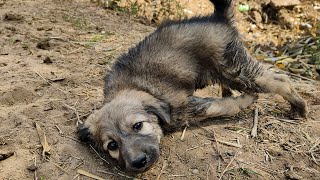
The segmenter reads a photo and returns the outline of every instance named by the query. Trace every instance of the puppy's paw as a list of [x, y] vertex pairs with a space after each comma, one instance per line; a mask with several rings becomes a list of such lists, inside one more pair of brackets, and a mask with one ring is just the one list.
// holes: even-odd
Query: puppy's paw
[[292, 103], [290, 113], [290, 118], [296, 120], [306, 118], [308, 114], [308, 110], [307, 103], [304, 101], [302, 100], [298, 103], [293, 105]]
[[244, 94], [240, 96], [239, 101], [241, 109], [247, 108], [248, 107], [257, 101], [258, 97], [258, 94]]

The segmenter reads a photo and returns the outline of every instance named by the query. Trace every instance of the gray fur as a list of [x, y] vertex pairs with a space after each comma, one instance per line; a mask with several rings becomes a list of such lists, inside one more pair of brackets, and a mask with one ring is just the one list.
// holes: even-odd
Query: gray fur
[[[234, 115], [252, 104], [258, 97], [253, 94], [259, 92], [278, 93], [291, 103], [292, 109], [292, 118], [305, 117], [307, 113], [307, 106], [291, 85], [287, 76], [273, 72], [250, 56], [240, 39], [239, 33], [233, 25], [231, 0], [211, 0], [216, 6], [215, 14], [207, 17], [198, 17], [187, 20], [167, 22], [129, 51], [118, 58], [109, 74], [105, 78], [105, 106], [90, 116], [80, 131], [84, 136], [89, 136], [98, 143], [129, 170], [138, 171], [144, 171], [153, 165], [159, 157], [159, 142], [162, 135], [162, 128], [166, 130], [182, 125], [189, 121], [199, 121], [207, 118]], [[193, 97], [193, 92], [197, 89], [207, 86], [210, 82], [223, 84], [224, 96], [231, 95], [230, 88], [245, 93], [238, 97], [227, 97], [218, 99]], [[117, 150], [109, 151], [107, 144], [115, 140], [119, 146]], [[142, 121], [144, 129], [138, 130], [132, 129], [138, 121]], [[135, 163], [138, 158], [140, 164]]]

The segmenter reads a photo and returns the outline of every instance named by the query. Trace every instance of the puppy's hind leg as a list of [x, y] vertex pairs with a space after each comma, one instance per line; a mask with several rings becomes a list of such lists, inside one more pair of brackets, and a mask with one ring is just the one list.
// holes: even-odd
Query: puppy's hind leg
[[306, 102], [302, 99], [296, 91], [291, 84], [288, 76], [284, 74], [279, 74], [271, 70], [266, 70], [260, 75], [262, 76], [257, 77], [255, 81], [261, 88], [263, 92], [270, 93], [278, 94], [280, 95], [291, 104], [291, 110], [290, 115], [292, 119], [296, 119], [304, 117], [307, 115], [308, 111]]
[[175, 118], [179, 119], [188, 120], [197, 120], [197, 121], [206, 119], [214, 117], [227, 116], [231, 116], [235, 115], [241, 111], [241, 110], [246, 108], [253, 104], [257, 98], [257, 95], [244, 94], [243, 95], [236, 97], [228, 97], [219, 99], [209, 98], [202, 98], [193, 96], [189, 98], [187, 106], [183, 108], [177, 113]]

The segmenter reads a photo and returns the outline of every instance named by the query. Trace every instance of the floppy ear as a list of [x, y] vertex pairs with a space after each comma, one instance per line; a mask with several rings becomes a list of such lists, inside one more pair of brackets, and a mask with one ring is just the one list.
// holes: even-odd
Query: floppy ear
[[96, 125], [98, 122], [99, 118], [99, 111], [96, 111], [88, 117], [84, 124], [80, 125], [77, 130], [77, 134], [79, 138], [82, 142], [93, 142], [94, 137], [96, 133]]
[[149, 113], [156, 115], [159, 120], [159, 123], [162, 124], [169, 124], [171, 122], [171, 118], [170, 107], [167, 103], [161, 102], [155, 102], [157, 103], [150, 104], [146, 104], [145, 106], [145, 110]]
[[89, 128], [88, 126], [87, 128], [87, 126], [83, 124], [84, 125], [80, 125], [77, 130], [77, 134], [79, 138], [82, 142], [88, 142], [92, 141], [92, 134]]

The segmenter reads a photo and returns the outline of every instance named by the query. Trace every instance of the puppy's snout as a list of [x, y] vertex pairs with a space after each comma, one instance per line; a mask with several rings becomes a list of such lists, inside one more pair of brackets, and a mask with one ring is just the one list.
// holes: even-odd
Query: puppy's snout
[[146, 154], [143, 153], [143, 154], [138, 155], [132, 163], [132, 166], [138, 169], [144, 168], [146, 166], [147, 162], [147, 158]]

